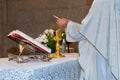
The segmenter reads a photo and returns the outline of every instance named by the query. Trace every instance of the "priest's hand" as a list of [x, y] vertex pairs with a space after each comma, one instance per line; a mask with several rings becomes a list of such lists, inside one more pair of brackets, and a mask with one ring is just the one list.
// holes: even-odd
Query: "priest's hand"
[[60, 18], [62, 19], [58, 19], [56, 23], [57, 23], [58, 27], [65, 29], [66, 28], [68, 23], [70, 20], [65, 18]]

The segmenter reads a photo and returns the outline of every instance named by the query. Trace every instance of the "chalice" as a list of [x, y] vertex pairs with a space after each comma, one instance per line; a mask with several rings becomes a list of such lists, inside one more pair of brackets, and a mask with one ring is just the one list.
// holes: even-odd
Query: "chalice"
[[60, 29], [57, 29], [55, 32], [54, 40], [56, 41], [56, 50], [55, 54], [51, 55], [51, 58], [61, 58], [66, 56], [64, 55], [60, 52], [60, 42], [62, 39], [62, 33]]

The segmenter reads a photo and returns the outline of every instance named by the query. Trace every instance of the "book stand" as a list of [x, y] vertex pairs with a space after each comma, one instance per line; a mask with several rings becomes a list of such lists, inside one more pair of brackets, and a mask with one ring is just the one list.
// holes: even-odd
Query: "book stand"
[[[22, 63], [27, 62], [33, 60], [31, 61], [35, 60], [48, 61], [52, 58], [49, 57], [49, 53], [45, 52], [39, 52], [35, 46], [31, 44], [29, 44], [29, 42], [25, 40], [20, 39], [19, 41], [18, 39], [19, 43], [18, 41], [19, 45], [19, 55], [16, 55], [12, 53], [9, 53], [8, 56], [9, 61], [12, 60], [16, 61], [18, 63]], [[25, 48], [32, 52], [32, 55], [24, 55], [22, 54], [24, 49], [25, 49]]]

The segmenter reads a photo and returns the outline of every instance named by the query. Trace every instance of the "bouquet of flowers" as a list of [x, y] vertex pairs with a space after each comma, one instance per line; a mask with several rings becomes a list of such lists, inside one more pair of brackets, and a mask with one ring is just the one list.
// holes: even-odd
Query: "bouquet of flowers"
[[54, 30], [52, 29], [47, 29], [35, 39], [37, 40], [37, 41], [43, 44], [44, 44], [50, 48], [51, 48], [52, 52], [55, 52], [56, 45], [56, 41], [54, 39]]
[[[47, 47], [51, 48], [53, 54], [55, 52], [56, 48], [56, 41], [54, 39], [55, 33], [54, 35], [55, 31], [56, 30], [50, 29], [46, 29], [43, 33], [39, 35], [36, 39], [39, 43], [45, 44]], [[65, 33], [62, 33], [62, 39], [63, 39], [67, 38], [66, 37]], [[62, 42], [62, 41], [61, 39], [60, 45]]]

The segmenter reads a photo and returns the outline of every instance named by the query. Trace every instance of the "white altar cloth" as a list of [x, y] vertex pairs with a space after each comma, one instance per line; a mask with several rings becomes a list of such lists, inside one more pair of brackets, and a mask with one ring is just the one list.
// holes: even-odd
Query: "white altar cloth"
[[1, 58], [0, 61], [0, 80], [79, 80], [80, 72], [80, 68], [78, 60], [78, 54], [74, 53], [68, 53], [70, 54], [65, 54], [66, 57], [65, 58], [61, 58], [53, 59], [49, 62], [36, 61], [32, 61], [25, 63], [21, 63], [19, 64], [14, 61], [8, 61], [8, 58]]

